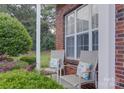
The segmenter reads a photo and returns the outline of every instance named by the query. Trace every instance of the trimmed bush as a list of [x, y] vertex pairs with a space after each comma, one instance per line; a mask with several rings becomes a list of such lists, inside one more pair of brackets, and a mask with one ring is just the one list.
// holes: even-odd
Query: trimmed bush
[[10, 71], [5, 73], [1, 73], [0, 76], [0, 88], [9, 89], [7, 88], [12, 89], [14, 88], [19, 89], [57, 89], [57, 88], [59, 89], [64, 88], [55, 81], [50, 79], [51, 78], [46, 77], [43, 75], [38, 74], [34, 72], [29, 72], [22, 70], [12, 70], [14, 71]]
[[17, 56], [17, 55], [25, 53], [31, 49], [32, 47], [32, 40], [29, 34], [25, 28], [15, 17], [11, 17], [10, 15], [4, 13], [0, 13], [0, 54], [5, 54], [13, 56]]
[[26, 68], [29, 64], [26, 62], [20, 61], [22, 62], [16, 62], [14, 68], [12, 69], [19, 69]]
[[24, 56], [20, 58], [20, 60], [28, 63], [29, 65], [35, 63], [36, 61], [36, 57], [32, 56]]

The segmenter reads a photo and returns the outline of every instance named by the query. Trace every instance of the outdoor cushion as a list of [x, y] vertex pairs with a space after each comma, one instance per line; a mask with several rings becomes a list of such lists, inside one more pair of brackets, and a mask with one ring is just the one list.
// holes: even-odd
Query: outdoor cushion
[[79, 62], [77, 69], [77, 75], [81, 76], [84, 80], [89, 80], [90, 77], [88, 72], [85, 72], [91, 70], [91, 68], [92, 64], [83, 62]]
[[50, 63], [50, 67], [53, 68], [59, 68], [59, 59], [55, 58], [51, 58]]

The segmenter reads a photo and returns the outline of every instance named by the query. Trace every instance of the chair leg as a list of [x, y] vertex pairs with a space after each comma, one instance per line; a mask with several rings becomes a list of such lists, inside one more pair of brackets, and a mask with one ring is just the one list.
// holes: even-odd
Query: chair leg
[[79, 75], [79, 84], [78, 88], [81, 89], [81, 77]]
[[57, 68], [57, 82], [59, 82], [58, 77], [59, 79], [58, 73], [59, 75], [58, 70]]
[[95, 80], [95, 87], [97, 90], [98, 86], [97, 82], [98, 84], [97, 79], [97, 72], [93, 72], [96, 74], [94, 74]]
[[61, 85], [61, 81], [62, 69], [60, 69], [59, 81]]

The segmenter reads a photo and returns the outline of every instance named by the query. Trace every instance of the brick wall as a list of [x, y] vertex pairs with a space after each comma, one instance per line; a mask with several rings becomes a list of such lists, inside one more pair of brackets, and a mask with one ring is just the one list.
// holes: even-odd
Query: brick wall
[[[64, 49], [64, 30], [65, 32], [64, 28], [65, 30], [64, 25], [64, 16], [81, 5], [77, 4], [67, 4], [69, 5], [65, 4], [64, 5], [60, 4], [62, 5], [57, 5], [56, 8], [56, 48], [57, 50]], [[65, 70], [66, 74], [72, 74], [76, 73], [76, 68], [69, 67], [71, 68], [67, 67], [65, 68], [66, 72]], [[65, 59], [65, 64], [77, 65], [78, 63], [78, 61], [74, 60], [69, 60]]]
[[116, 67], [115, 71], [116, 77], [116, 84], [115, 88], [121, 89], [119, 88], [124, 88], [124, 5], [122, 4], [119, 5], [118, 3], [116, 6], [116, 42], [115, 40], [116, 44]]

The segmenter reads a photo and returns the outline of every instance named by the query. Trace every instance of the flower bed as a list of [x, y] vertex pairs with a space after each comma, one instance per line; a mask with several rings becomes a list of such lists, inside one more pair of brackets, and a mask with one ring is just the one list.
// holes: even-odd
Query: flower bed
[[32, 71], [34, 69], [35, 65], [36, 64], [29, 64], [28, 62], [22, 61], [14, 62], [16, 61], [12, 60], [12, 58], [7, 58], [3, 60], [0, 60], [0, 73], [3, 72], [9, 71], [15, 69], [25, 69], [29, 71]]
[[4, 72], [12, 70], [15, 66], [17, 64], [14, 62], [8, 62], [4, 60], [5, 61], [1, 61], [0, 64], [0, 72]]

